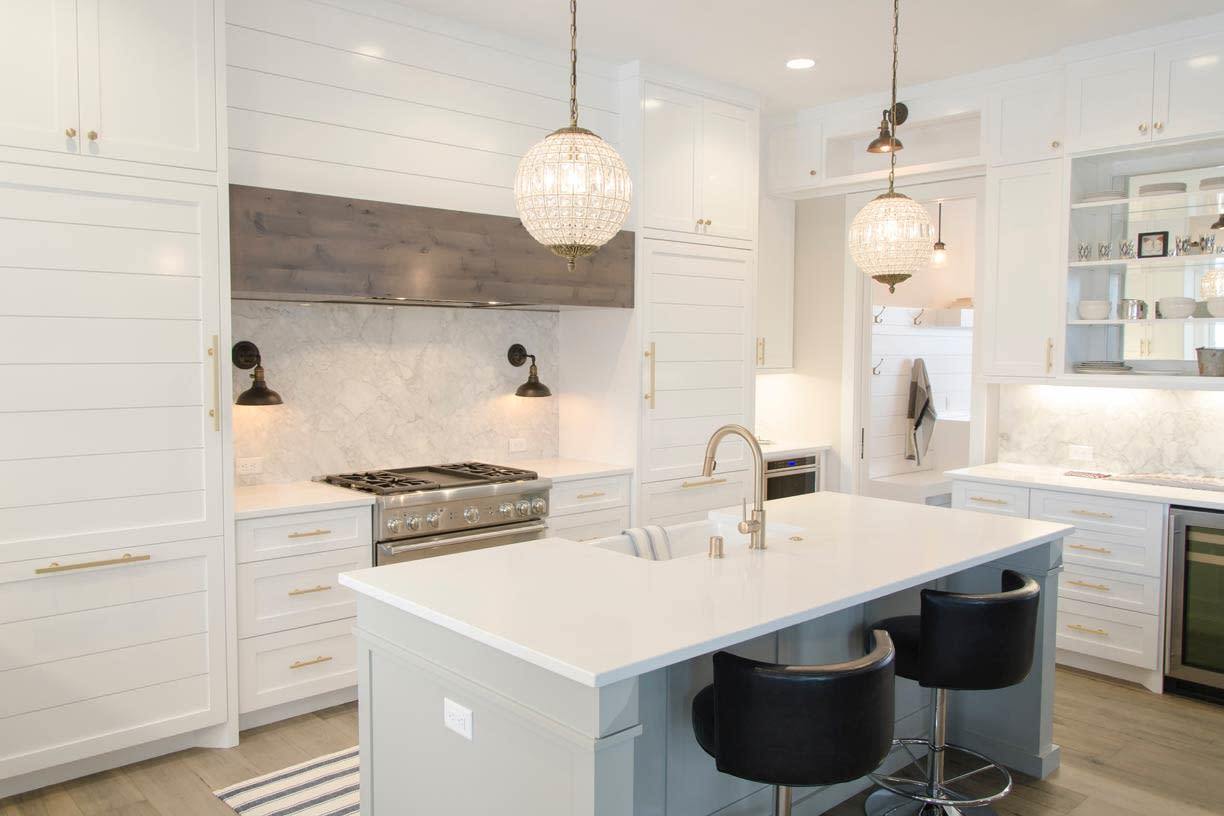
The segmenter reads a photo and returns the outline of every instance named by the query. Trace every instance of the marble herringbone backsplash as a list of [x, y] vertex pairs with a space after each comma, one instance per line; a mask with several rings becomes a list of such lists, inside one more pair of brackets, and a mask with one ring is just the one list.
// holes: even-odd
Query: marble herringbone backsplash
[[[558, 317], [555, 313], [366, 305], [292, 304], [235, 301], [232, 306], [233, 338], [252, 340], [259, 346], [270, 387], [283, 395], [285, 405], [274, 407], [234, 407], [235, 457], [263, 457], [263, 474], [244, 478], [239, 483], [294, 481], [347, 470], [428, 464], [461, 457], [508, 463], [512, 458], [556, 456], [558, 440], [558, 400], [515, 398], [514, 389], [526, 379], [527, 367], [513, 368], [506, 360], [507, 347], [518, 341], [539, 357], [540, 380], [557, 390]], [[235, 395], [250, 386], [249, 373], [233, 368]], [[511, 436], [526, 440], [527, 450], [510, 457], [506, 443]]]

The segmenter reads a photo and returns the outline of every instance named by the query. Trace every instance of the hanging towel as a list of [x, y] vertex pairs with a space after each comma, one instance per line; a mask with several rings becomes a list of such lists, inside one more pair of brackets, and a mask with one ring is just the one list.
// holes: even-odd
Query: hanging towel
[[933, 395], [925, 363], [922, 358], [915, 358], [912, 364], [907, 417], [906, 451], [905, 458], [920, 465], [929, 448], [937, 418], [933, 403]]
[[649, 525], [642, 527], [633, 528], [622, 531], [624, 535], [628, 536], [633, 545], [636, 557], [651, 560], [667, 560], [671, 559], [670, 544], [667, 533], [660, 525]]

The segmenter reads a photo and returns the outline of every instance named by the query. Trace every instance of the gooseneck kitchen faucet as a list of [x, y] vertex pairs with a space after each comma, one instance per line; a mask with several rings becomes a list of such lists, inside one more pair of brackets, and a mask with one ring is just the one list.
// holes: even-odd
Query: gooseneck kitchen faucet
[[708, 441], [703, 464], [703, 477], [711, 477], [717, 465], [715, 457], [718, 446], [725, 437], [733, 435], [743, 438], [752, 452], [754, 489], [753, 510], [750, 519], [745, 505], [742, 519], [737, 526], [740, 533], [750, 535], [749, 549], [762, 550], [766, 548], [766, 535], [765, 512], [763, 506], [765, 493], [764, 484], [765, 467], [763, 452], [755, 435], [744, 426], [736, 424], [728, 424], [717, 429]]

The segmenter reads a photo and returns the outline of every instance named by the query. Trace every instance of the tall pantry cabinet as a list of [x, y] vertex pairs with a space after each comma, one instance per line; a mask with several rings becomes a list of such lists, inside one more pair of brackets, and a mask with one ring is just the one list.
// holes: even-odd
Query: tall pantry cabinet
[[222, 127], [223, 8], [218, 0], [10, 0], [0, 35], [0, 285], [0, 612], [0, 796], [128, 760], [152, 742], [160, 753], [193, 744], [223, 744], [234, 738], [229, 729], [226, 576], [232, 574], [229, 444], [228, 245]]
[[688, 86], [682, 81], [645, 69], [625, 79], [622, 86], [623, 148], [634, 171], [637, 243], [637, 335], [640, 344], [641, 384], [637, 433], [638, 522], [667, 524], [702, 518], [710, 511], [752, 499], [751, 462], [746, 446], [734, 437], [720, 445], [717, 470], [710, 478], [701, 475], [705, 444], [717, 427], [731, 422], [753, 428], [756, 260], [759, 156], [759, 113], [755, 99], [733, 89]]

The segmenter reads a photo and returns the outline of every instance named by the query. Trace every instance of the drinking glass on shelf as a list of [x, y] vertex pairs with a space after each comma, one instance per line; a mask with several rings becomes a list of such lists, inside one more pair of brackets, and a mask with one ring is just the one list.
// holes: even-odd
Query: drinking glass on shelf
[[1078, 245], [1078, 258], [1081, 262], [1085, 262], [1091, 260], [1091, 254], [1092, 250], [1091, 243], [1086, 241], [1081, 241]]
[[1132, 239], [1127, 239], [1123, 240], [1119, 240], [1118, 242], [1119, 258], [1128, 259], [1134, 258], [1135, 250], [1135, 241]]
[[1177, 256], [1182, 256], [1188, 254], [1190, 247], [1191, 240], [1189, 236], [1185, 235], [1176, 235], [1174, 241], [1173, 250], [1171, 254]]
[[1200, 239], [1200, 249], [1203, 254], [1211, 254], [1215, 253], [1216, 237], [1214, 233], [1201, 236]]
[[1111, 256], [1111, 244], [1107, 241], [1103, 241], [1098, 244], [1098, 259], [1103, 260], [1109, 260]]

